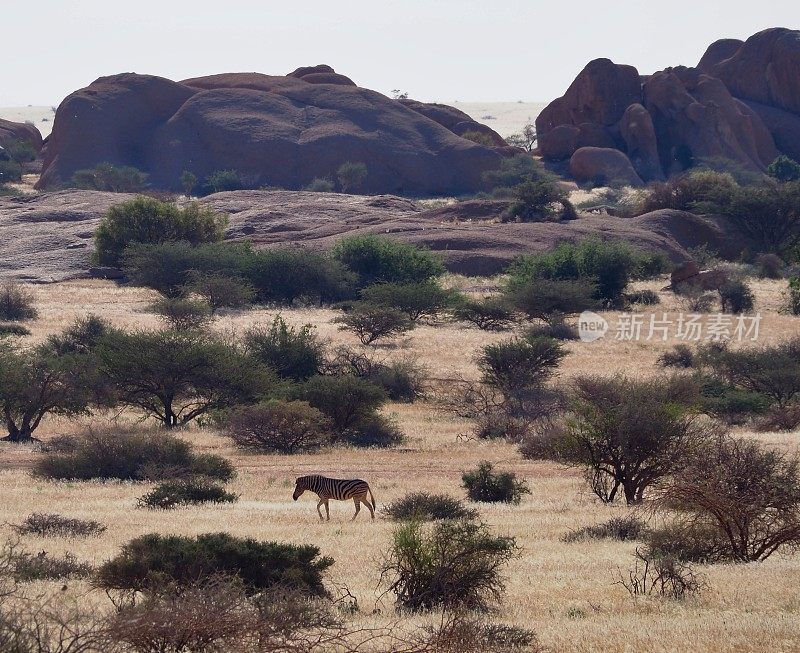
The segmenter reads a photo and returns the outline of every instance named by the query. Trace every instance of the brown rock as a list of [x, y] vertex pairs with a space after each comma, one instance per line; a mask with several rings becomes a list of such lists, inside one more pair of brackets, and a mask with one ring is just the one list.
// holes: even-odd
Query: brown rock
[[435, 103], [425, 103], [407, 98], [401, 98], [398, 102], [445, 127], [460, 137], [469, 132], [477, 132], [484, 135], [490, 139], [495, 147], [506, 147], [507, 143], [499, 134], [487, 125], [477, 122], [466, 113], [451, 106]]
[[629, 106], [626, 110], [619, 124], [620, 133], [626, 144], [626, 150], [635, 170], [643, 180], [659, 179], [663, 177], [659, 157], [657, 140], [651, 116], [641, 104], [636, 103]]
[[693, 277], [697, 276], [701, 270], [698, 264], [693, 259], [682, 263], [674, 268], [671, 274], [671, 282], [673, 286], [677, 285], [684, 282]]
[[361, 192], [427, 195], [465, 194], [483, 188], [482, 173], [497, 168], [506, 152], [469, 141], [408, 106], [373, 91], [350, 85], [306, 82], [335, 72], [327, 66], [299, 69], [288, 76], [272, 76], [253, 73], [216, 75], [177, 82], [155, 77], [127, 74], [103, 78], [69, 96], [57, 110], [39, 189], [70, 179], [76, 170], [104, 162], [134, 166], [148, 172], [155, 188], [179, 190], [179, 177], [186, 169], [202, 179], [219, 170], [236, 169], [247, 185], [301, 188], [317, 177], [333, 178], [338, 167], [349, 160], [365, 162], [368, 170]]
[[555, 127], [547, 132], [543, 135], [537, 135], [537, 140], [540, 154], [546, 159], [552, 161], [559, 161], [569, 159], [578, 147], [578, 138], [580, 135], [580, 129], [576, 126], [569, 124], [563, 124]]
[[[700, 64], [704, 71], [719, 78], [736, 97], [783, 109], [795, 114], [800, 114], [800, 31], [781, 28], [772, 28], [760, 32], [750, 37], [730, 56], [720, 59], [718, 53], [706, 54]], [[716, 46], [721, 50], [731, 46]]]
[[577, 150], [570, 159], [569, 168], [571, 175], [580, 182], [595, 181], [602, 183], [616, 183], [638, 187], [643, 185], [642, 179], [638, 176], [627, 156], [619, 150], [608, 148], [585, 147]]
[[28, 142], [38, 152], [42, 151], [43, 140], [39, 131], [34, 125], [27, 123], [19, 123], [6, 120], [0, 118], [0, 146], [13, 141], [21, 141]]

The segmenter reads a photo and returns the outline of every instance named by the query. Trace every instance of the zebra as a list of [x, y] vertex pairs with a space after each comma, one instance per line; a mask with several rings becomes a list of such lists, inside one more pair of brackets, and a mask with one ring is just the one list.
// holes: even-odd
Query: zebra
[[[367, 482], [360, 479], [335, 479], [317, 475], [310, 475], [297, 478], [293, 498], [296, 502], [306, 490], [316, 493], [319, 498], [317, 509], [321, 522], [323, 518], [320, 508], [324, 504], [328, 522], [330, 519], [328, 503], [330, 499], [341, 500], [353, 499], [355, 506], [355, 513], [350, 521], [355, 520], [360, 510], [360, 504], [363, 502], [369, 510], [372, 518], [374, 520], [376, 505], [375, 498]], [[367, 493], [371, 499], [371, 504], [367, 497]]]

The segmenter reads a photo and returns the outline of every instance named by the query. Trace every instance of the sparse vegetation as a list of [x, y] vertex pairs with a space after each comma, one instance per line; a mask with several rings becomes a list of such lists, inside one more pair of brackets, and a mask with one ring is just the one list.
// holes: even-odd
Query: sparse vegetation
[[336, 177], [342, 192], [347, 193], [357, 192], [363, 185], [368, 175], [367, 166], [362, 162], [346, 162], [339, 166], [336, 172]]
[[21, 535], [35, 535], [41, 537], [96, 537], [107, 531], [106, 526], [95, 520], [66, 517], [58, 514], [46, 513], [32, 513], [21, 524], [15, 527], [16, 532]]
[[271, 452], [291, 454], [303, 451], [314, 451], [331, 443], [330, 423], [323, 413], [305, 402], [273, 400], [269, 402], [236, 409], [226, 420], [226, 432], [239, 447], [258, 452]]
[[159, 316], [166, 324], [170, 328], [176, 331], [188, 331], [199, 330], [208, 324], [212, 318], [210, 309], [207, 303], [194, 299], [162, 297], [149, 306], [149, 310]]
[[562, 538], [564, 542], [573, 542], [596, 539], [610, 539], [624, 541], [641, 539], [645, 532], [645, 523], [640, 519], [634, 516], [614, 517], [607, 521], [596, 525], [584, 527], [580, 529], [569, 532]]
[[0, 319], [8, 321], [21, 321], [34, 319], [38, 316], [38, 312], [35, 306], [35, 298], [32, 292], [19, 284], [13, 283], [7, 283], [0, 286]]
[[354, 305], [341, 316], [332, 321], [341, 325], [340, 329], [353, 331], [363, 345], [370, 345], [380, 339], [393, 338], [414, 328], [414, 322], [405, 312], [392, 308], [363, 302], [359, 302]]

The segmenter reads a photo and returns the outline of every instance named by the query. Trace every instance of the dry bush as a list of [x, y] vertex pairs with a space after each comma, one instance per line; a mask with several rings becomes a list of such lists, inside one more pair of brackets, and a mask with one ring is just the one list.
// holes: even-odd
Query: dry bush
[[470, 323], [482, 330], [489, 331], [500, 331], [507, 330], [514, 323], [514, 313], [503, 297], [488, 297], [480, 301], [473, 300], [466, 298], [457, 304], [452, 310], [454, 320]]
[[234, 410], [226, 421], [225, 431], [239, 447], [253, 451], [291, 454], [303, 451], [314, 451], [332, 443], [331, 423], [322, 412], [303, 401], [287, 401], [273, 400], [258, 405], [242, 407]]
[[715, 524], [699, 522], [684, 518], [673, 518], [659, 527], [648, 529], [644, 534], [643, 539], [648, 553], [657, 556], [671, 558], [684, 562], [707, 563], [726, 562], [731, 561], [730, 545], [725, 535]]
[[363, 345], [369, 345], [380, 339], [393, 338], [414, 328], [414, 322], [406, 313], [393, 308], [361, 302], [356, 302], [351, 309], [342, 316], [335, 318], [333, 322], [341, 325], [339, 330], [349, 330], [355, 333]]
[[396, 595], [399, 606], [412, 611], [457, 608], [472, 610], [484, 610], [499, 600], [505, 587], [500, 570], [518, 553], [514, 538], [493, 535], [485, 524], [464, 520], [444, 520], [425, 528], [418, 522], [409, 522], [398, 527], [394, 532], [392, 545], [384, 560], [380, 577]]
[[157, 315], [170, 328], [177, 331], [189, 331], [201, 329], [209, 324], [212, 319], [210, 307], [206, 302], [188, 298], [174, 298], [162, 297], [149, 306], [149, 310]]
[[769, 408], [763, 416], [756, 421], [755, 427], [757, 431], [763, 432], [786, 431], [795, 431], [800, 425], [800, 402], [794, 402], [783, 406], [775, 405]]
[[342, 442], [356, 447], [369, 448], [385, 448], [399, 445], [406, 441], [405, 435], [400, 428], [396, 420], [377, 413], [360, 420], [342, 434]]
[[368, 350], [353, 350], [343, 345], [335, 349], [332, 356], [325, 366], [324, 371], [326, 375], [338, 376], [351, 375], [367, 381], [384, 389], [391, 401], [412, 402], [421, 396], [424, 390], [426, 370], [410, 357], [390, 361], [378, 359], [374, 353]]
[[4, 284], [0, 289], [0, 320], [11, 321], [18, 321], [34, 319], [39, 315], [34, 305], [35, 299], [33, 293], [21, 286], [13, 282]]
[[634, 516], [615, 517], [606, 522], [571, 531], [562, 537], [563, 542], [575, 542], [596, 539], [611, 539], [624, 541], [640, 539], [644, 533], [646, 525], [643, 521]]
[[66, 517], [58, 514], [42, 513], [32, 513], [20, 525], [13, 527], [21, 535], [36, 535], [42, 537], [83, 537], [98, 536], [106, 531], [106, 526], [97, 521]]
[[519, 443], [525, 441], [528, 437], [531, 431], [531, 425], [528, 420], [515, 417], [502, 412], [497, 412], [479, 418], [475, 427], [474, 432], [475, 437], [482, 440], [498, 440], [502, 439], [514, 443]]
[[680, 600], [692, 595], [698, 594], [705, 586], [704, 580], [694, 572], [690, 566], [673, 558], [647, 554], [637, 550], [635, 566], [629, 570], [627, 579], [621, 575], [618, 584], [622, 585], [629, 592], [632, 597], [655, 595], [664, 598]]
[[19, 550], [16, 542], [7, 541], [0, 552], [0, 569], [5, 570], [14, 581], [23, 583], [44, 580], [58, 580], [72, 578], [85, 578], [91, 576], [94, 571], [94, 567], [87, 563], [79, 562], [74, 554], [67, 553], [62, 556], [51, 556], [45, 550], [35, 554]]
[[663, 353], [658, 360], [659, 364], [663, 367], [671, 367], [688, 369], [694, 366], [694, 352], [688, 345], [682, 344], [678, 344], [668, 351]]
[[417, 639], [420, 652], [455, 653], [512, 653], [513, 651], [535, 653], [542, 651], [534, 632], [527, 629], [488, 622], [478, 618], [459, 614], [444, 614], [437, 625], [426, 628], [426, 635]]
[[686, 465], [676, 473], [661, 493], [658, 504], [664, 508], [682, 512], [692, 523], [717, 532], [714, 543], [721, 539], [727, 542], [727, 556], [736, 561], [743, 562], [763, 560], [779, 549], [791, 549], [800, 545], [800, 460], [764, 446], [753, 440], [721, 436], [692, 456]]

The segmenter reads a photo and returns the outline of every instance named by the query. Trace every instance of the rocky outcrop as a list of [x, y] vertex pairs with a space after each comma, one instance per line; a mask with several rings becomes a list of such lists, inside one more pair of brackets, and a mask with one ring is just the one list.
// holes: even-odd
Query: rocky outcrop
[[570, 159], [569, 168], [570, 173], [577, 181], [584, 182], [592, 181], [605, 185], [609, 184], [639, 187], [643, 185], [642, 179], [637, 174], [627, 156], [619, 150], [609, 148], [587, 147], [582, 147], [575, 152]]
[[[441, 107], [437, 114], [449, 114], [448, 124], [430, 117], [432, 110], [416, 108], [361, 87], [326, 66], [300, 68], [284, 77], [249, 73], [215, 75], [176, 82], [157, 77], [129, 73], [102, 78], [66, 98], [57, 111], [38, 188], [45, 188], [70, 180], [75, 171], [105, 162], [134, 166], [147, 172], [154, 188], [179, 190], [181, 173], [188, 170], [201, 179], [219, 170], [236, 169], [248, 187], [276, 186], [293, 189], [302, 188], [317, 177], [334, 178], [337, 168], [346, 161], [363, 162], [368, 170], [361, 192], [420, 195], [465, 194], [483, 188], [482, 173], [499, 167], [502, 157], [508, 155], [504, 141], [493, 131], [450, 107]], [[459, 136], [472, 130], [487, 135], [492, 143], [477, 143]]]
[[9, 142], [20, 141], [27, 142], [38, 152], [42, 150], [43, 140], [41, 134], [37, 128], [32, 124], [26, 123], [19, 123], [6, 120], [0, 118], [0, 147]]
[[483, 135], [494, 147], [505, 147], [507, 144], [501, 136], [487, 125], [475, 121], [467, 114], [460, 110], [450, 106], [436, 103], [423, 103], [409, 98], [402, 98], [398, 101], [405, 106], [438, 123], [459, 136], [469, 135], [470, 133]]
[[[440, 251], [449, 270], [470, 275], [490, 275], [500, 272], [519, 254], [550, 250], [562, 241], [577, 241], [592, 235], [630, 242], [641, 248], [666, 252], [676, 263], [690, 258], [687, 249], [703, 243], [726, 257], [737, 258], [748, 244], [729, 235], [735, 231], [721, 218], [703, 217], [677, 211], [661, 210], [634, 218], [621, 218], [605, 215], [581, 215], [581, 219], [558, 223], [502, 223], [498, 219], [508, 205], [507, 201], [487, 200], [453, 203], [430, 211], [407, 199], [388, 195], [370, 196], [284, 191], [237, 191], [209, 195], [202, 203], [230, 216], [227, 239], [252, 241], [256, 248], [286, 246], [330, 249], [342, 235], [368, 233], [388, 235]], [[123, 194], [70, 190], [24, 197], [0, 197], [0, 278], [44, 282], [87, 276], [114, 278], [114, 270], [91, 269], [92, 235], [108, 208], [133, 196]]]
[[725, 39], [710, 46], [696, 68], [673, 67], [642, 78], [632, 66], [618, 65], [607, 59], [599, 59], [589, 63], [562, 96], [547, 106], [536, 120], [540, 154], [549, 161], [565, 161], [584, 146], [615, 148], [629, 158], [638, 175], [646, 181], [677, 173], [700, 163], [720, 168], [729, 166], [761, 174], [780, 152], [800, 159], [800, 32], [786, 29], [768, 29], [744, 41]]

